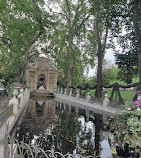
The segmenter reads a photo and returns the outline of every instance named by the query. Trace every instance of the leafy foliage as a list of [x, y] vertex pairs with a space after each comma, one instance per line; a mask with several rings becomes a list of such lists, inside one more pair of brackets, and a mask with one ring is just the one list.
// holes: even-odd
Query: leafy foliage
[[[65, 86], [71, 83], [74, 87], [79, 85], [80, 83], [81, 78], [83, 75], [85, 67], [89, 64], [94, 67], [94, 60], [93, 56], [90, 55], [90, 50], [87, 44], [87, 37], [88, 37], [86, 28], [86, 24], [89, 17], [88, 7], [84, 0], [80, 1], [65, 0], [63, 1], [53, 0], [55, 1], [50, 1], [49, 5], [47, 6], [50, 10], [50, 13], [55, 16], [55, 21], [56, 19], [57, 24], [53, 33], [54, 34], [50, 34], [50, 46], [46, 49], [50, 49], [52, 53], [51, 55], [56, 58], [55, 59], [58, 67], [60, 71], [60, 74], [58, 80], [59, 84]], [[56, 11], [53, 6], [52, 8], [51, 8], [52, 5], [57, 6], [55, 7], [60, 8]], [[49, 51], [45, 51], [45, 53], [49, 54]]]
[[116, 148], [114, 147], [119, 146], [120, 148], [126, 144], [128, 144], [130, 150], [134, 149], [137, 153], [141, 153], [141, 152], [139, 149], [139, 144], [141, 140], [141, 108], [139, 107], [134, 109], [128, 108], [127, 108], [124, 110], [116, 114], [115, 114], [110, 118], [109, 123], [110, 131], [109, 135], [112, 135], [114, 138], [114, 140], [110, 139], [111, 148]]
[[42, 0], [39, 0], [37, 4], [33, 1], [32, 0], [20, 1], [20, 2], [16, 0], [14, 1], [2, 1], [4, 0], [0, 1], [1, 10], [0, 15], [0, 33], [1, 31], [0, 38], [0, 65], [3, 77], [8, 77], [6, 78], [18, 76], [19, 78], [23, 73], [23, 71], [25, 71], [27, 63], [28, 63], [29, 52], [31, 52], [31, 48], [32, 46], [45, 31], [44, 26], [46, 26], [50, 24], [48, 19], [48, 13], [44, 11], [43, 7], [44, 3]]
[[103, 85], [109, 85], [114, 83], [117, 82], [118, 75], [119, 69], [112, 64], [108, 63], [108, 61], [104, 60], [103, 63], [103, 73], [102, 71], [103, 79]]
[[[135, 1], [130, 0], [128, 1], [120, 1], [119, 6], [119, 8], [114, 12], [115, 16], [115, 23], [117, 20], [120, 25], [117, 25], [118, 30], [117, 30], [113, 28], [114, 32], [114, 36], [118, 37], [118, 42], [120, 45], [121, 51], [116, 53], [115, 52], [116, 62], [120, 70], [119, 74], [118, 74], [120, 79], [125, 82], [129, 84], [132, 83], [133, 76], [138, 74], [138, 51], [139, 43], [137, 42], [137, 38], [135, 34], [135, 27], [133, 17], [134, 15], [133, 10], [135, 2]], [[139, 17], [139, 23], [141, 22]], [[140, 11], [140, 8], [139, 9]]]

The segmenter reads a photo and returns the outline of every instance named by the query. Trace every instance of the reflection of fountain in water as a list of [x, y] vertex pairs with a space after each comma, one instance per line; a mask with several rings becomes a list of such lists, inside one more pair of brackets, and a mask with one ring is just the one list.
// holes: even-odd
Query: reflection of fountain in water
[[102, 120], [102, 115], [93, 114], [89, 111], [85, 109], [76, 108], [75, 106], [72, 107], [69, 105], [56, 102], [56, 108], [52, 99], [45, 100], [41, 99], [37, 100], [35, 99], [31, 99], [30, 101], [30, 105], [27, 111], [25, 118], [17, 129], [17, 135], [20, 140], [24, 137], [26, 142], [32, 144], [33, 146], [35, 142], [43, 149], [45, 150], [50, 149], [53, 142], [55, 146], [55, 150], [64, 153], [62, 154], [71, 153], [79, 153], [84, 155], [85, 156], [94, 154], [94, 150], [97, 156], [101, 154], [99, 153], [104, 149], [101, 147], [101, 143]]
[[53, 124], [55, 124], [57, 116], [56, 116], [55, 112], [55, 108], [54, 103], [52, 99], [46, 100], [38, 100], [30, 99], [30, 104], [28, 108], [24, 119], [23, 119], [21, 124], [19, 125], [20, 129], [19, 135], [23, 135], [25, 136], [27, 132], [31, 135], [38, 135], [44, 133], [49, 133], [49, 130], [47, 130], [48, 126], [54, 127], [53, 126]]

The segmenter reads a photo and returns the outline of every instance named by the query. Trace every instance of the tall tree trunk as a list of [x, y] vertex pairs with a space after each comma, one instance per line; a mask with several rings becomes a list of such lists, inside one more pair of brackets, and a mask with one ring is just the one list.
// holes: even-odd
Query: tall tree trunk
[[98, 51], [98, 65], [97, 69], [98, 67], [97, 72], [97, 83], [96, 96], [97, 97], [99, 98], [102, 97], [102, 66], [103, 60], [102, 55], [102, 51], [100, 48]]
[[65, 0], [67, 7], [66, 6], [67, 10], [66, 12], [67, 22], [68, 24], [70, 28], [69, 27], [69, 31], [68, 34], [69, 32], [68, 43], [68, 55], [67, 53], [68, 61], [68, 65], [67, 80], [67, 92], [69, 92], [69, 88], [71, 87], [72, 83], [72, 45], [73, 37], [72, 32], [73, 34], [71, 27], [72, 23], [71, 22], [71, 12], [69, 2], [68, 0]]
[[138, 57], [139, 65], [138, 63], [139, 69], [139, 89], [141, 92], [141, 31], [139, 23], [140, 10], [138, 9], [140, 9], [139, 6], [140, 1], [139, 3], [140, 0], [134, 0], [133, 13], [133, 21], [134, 25], [135, 35], [137, 40], [138, 46]]
[[95, 24], [94, 28], [95, 32], [98, 45], [98, 49], [97, 54], [98, 60], [97, 75], [97, 84], [96, 93], [96, 97], [98, 98], [102, 97], [102, 82], [103, 84], [102, 79], [102, 69], [103, 61], [105, 53], [105, 49], [107, 41], [108, 33], [108, 27], [106, 27], [105, 32], [104, 42], [102, 46], [102, 44], [100, 35], [99, 24], [99, 13], [97, 13], [96, 18]]
[[97, 13], [96, 18], [95, 26], [94, 27], [97, 41], [98, 45], [98, 49], [97, 54], [98, 60], [97, 75], [97, 84], [96, 93], [96, 97], [100, 98], [101, 96], [102, 98], [102, 66], [103, 56], [102, 52], [103, 54], [102, 50], [102, 46], [99, 32], [99, 13]]
[[71, 88], [72, 82], [72, 39], [73, 39], [71, 35], [69, 35], [68, 48], [68, 70], [67, 83], [67, 91], [69, 91], [70, 86]]
[[139, 91], [141, 91], [141, 43], [138, 50], [138, 51], [139, 65]]

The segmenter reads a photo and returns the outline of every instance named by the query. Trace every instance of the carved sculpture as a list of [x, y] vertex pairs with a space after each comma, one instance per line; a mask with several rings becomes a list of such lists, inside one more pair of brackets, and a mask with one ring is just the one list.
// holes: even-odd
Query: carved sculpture
[[10, 100], [8, 105], [10, 106], [13, 105], [13, 114], [16, 116], [18, 112], [18, 108], [19, 102], [17, 98], [16, 97], [16, 89], [14, 89], [13, 94], [13, 98]]
[[23, 105], [24, 95], [23, 91], [24, 93], [23, 88], [20, 89], [20, 94], [18, 95], [18, 99], [20, 99], [20, 103], [19, 106], [21, 107]]

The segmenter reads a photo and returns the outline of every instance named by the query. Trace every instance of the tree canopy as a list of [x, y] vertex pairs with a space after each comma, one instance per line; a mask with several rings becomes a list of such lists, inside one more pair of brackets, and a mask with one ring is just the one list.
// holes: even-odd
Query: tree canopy
[[[97, 62], [97, 97], [101, 97], [102, 86], [104, 81], [101, 77], [105, 75], [102, 73], [104, 56], [108, 48], [113, 47], [113, 38], [117, 38], [121, 48], [122, 48], [122, 53], [116, 53], [116, 63], [121, 71], [118, 76], [119, 78], [128, 83], [132, 83], [132, 77], [139, 71], [141, 66], [137, 65], [141, 63], [140, 29], [141, 19], [140, 14], [141, 5], [139, 0], [121, 0], [117, 1], [105, 0], [87, 0], [89, 1], [81, 0], [49, 0], [45, 1], [41, 0], [35, 0], [17, 1], [19, 0], [10, 1], [0, 0], [0, 69], [1, 70], [0, 75], [4, 78], [14, 78], [20, 81], [25, 81], [25, 73], [28, 63], [33, 61], [36, 56], [41, 52], [53, 58], [59, 70], [58, 82], [62, 85], [68, 88], [72, 86], [77, 87], [83, 82], [84, 76], [84, 72], [89, 66], [94, 67]], [[124, 30], [127, 33], [123, 35], [120, 33]]]
[[32, 49], [32, 46], [36, 44], [36, 40], [37, 41], [42, 38], [45, 33], [45, 27], [49, 27], [50, 23], [51, 23], [48, 19], [49, 15], [44, 9], [44, 1], [39, 0], [37, 4], [37, 2], [33, 0], [19, 1], [9, 1], [1, 0], [0, 3], [0, 26], [1, 24], [0, 30], [1, 34], [0, 35], [0, 65], [2, 73], [6, 77], [11, 77], [20, 76], [20, 78], [25, 71], [28, 60], [29, 55]]

